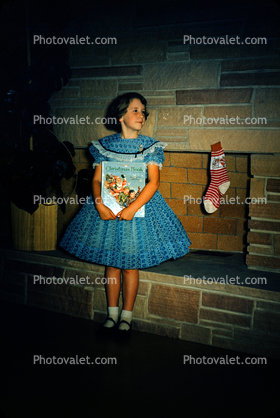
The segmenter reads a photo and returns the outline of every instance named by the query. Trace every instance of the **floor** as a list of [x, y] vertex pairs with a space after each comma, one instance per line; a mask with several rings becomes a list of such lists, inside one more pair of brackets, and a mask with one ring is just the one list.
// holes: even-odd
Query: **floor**
[[[5, 302], [1, 302], [0, 309], [1, 319], [0, 331], [2, 347], [0, 382], [0, 417], [19, 418], [27, 414], [30, 418], [99, 417], [161, 417], [165, 414], [174, 417], [183, 416], [187, 417], [260, 418], [280, 417], [280, 361], [267, 358], [265, 364], [244, 365], [246, 357], [254, 361], [253, 356], [194, 343], [133, 331], [129, 341], [119, 341], [114, 337], [107, 339], [99, 338], [97, 331], [100, 324], [84, 319], [64, 315], [35, 308]], [[78, 360], [92, 362], [100, 357], [105, 364], [53, 364], [56, 360], [60, 362]], [[238, 360], [241, 364], [237, 365], [220, 363]], [[116, 364], [108, 364], [111, 358]]]

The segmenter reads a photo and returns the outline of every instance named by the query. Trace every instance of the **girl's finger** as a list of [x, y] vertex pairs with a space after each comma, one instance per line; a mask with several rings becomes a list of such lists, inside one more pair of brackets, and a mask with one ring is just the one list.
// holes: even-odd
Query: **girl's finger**
[[116, 218], [120, 216], [121, 216], [122, 210], [119, 212], [115, 215], [114, 215]]
[[117, 215], [115, 215], [110, 209], [110, 212], [112, 216], [113, 219], [116, 219]]

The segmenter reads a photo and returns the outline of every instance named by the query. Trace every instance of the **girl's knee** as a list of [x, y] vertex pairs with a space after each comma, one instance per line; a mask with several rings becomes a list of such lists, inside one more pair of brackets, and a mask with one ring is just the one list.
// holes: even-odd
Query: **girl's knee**
[[125, 276], [130, 276], [128, 275], [134, 276], [138, 274], [138, 269], [122, 269], [122, 274], [127, 275]]
[[120, 268], [110, 267], [112, 266], [107, 266], [106, 269], [106, 271], [110, 270], [111, 271], [120, 272], [121, 269]]

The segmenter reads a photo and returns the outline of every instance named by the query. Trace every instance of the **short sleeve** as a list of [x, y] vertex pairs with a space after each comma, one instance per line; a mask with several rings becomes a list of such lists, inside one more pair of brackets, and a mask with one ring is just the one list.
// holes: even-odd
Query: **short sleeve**
[[166, 143], [158, 142], [152, 148], [151, 152], [148, 152], [146, 156], [144, 157], [144, 161], [147, 165], [149, 164], [154, 165], [158, 165], [160, 170], [162, 167], [163, 162], [164, 164], [165, 158], [163, 148], [167, 145]]
[[[89, 151], [93, 157], [94, 159], [94, 163], [93, 161], [92, 165], [94, 169], [97, 165], [98, 167], [102, 161], [108, 161], [108, 158], [99, 151], [97, 147], [94, 144], [89, 147]], [[97, 140], [96, 142], [98, 142]]]

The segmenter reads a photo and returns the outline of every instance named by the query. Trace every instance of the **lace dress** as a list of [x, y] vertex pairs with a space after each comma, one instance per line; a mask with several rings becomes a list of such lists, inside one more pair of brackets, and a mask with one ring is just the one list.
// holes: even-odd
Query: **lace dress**
[[[124, 269], [138, 269], [152, 267], [172, 258], [175, 259], [181, 257], [189, 252], [190, 241], [180, 221], [165, 201], [160, 192], [158, 190], [145, 206], [145, 218], [135, 217], [130, 221], [109, 220], [105, 221], [101, 219], [94, 205], [92, 196], [89, 197], [67, 229], [60, 243], [65, 250], [81, 259], [103, 265]], [[156, 164], [161, 169], [164, 158], [163, 148], [167, 145], [145, 135], [140, 135], [135, 139], [124, 139], [118, 134], [114, 134], [97, 141], [93, 141], [89, 149], [94, 159], [93, 166], [99, 165], [102, 161], [127, 162], [143, 162], [147, 164]]]

